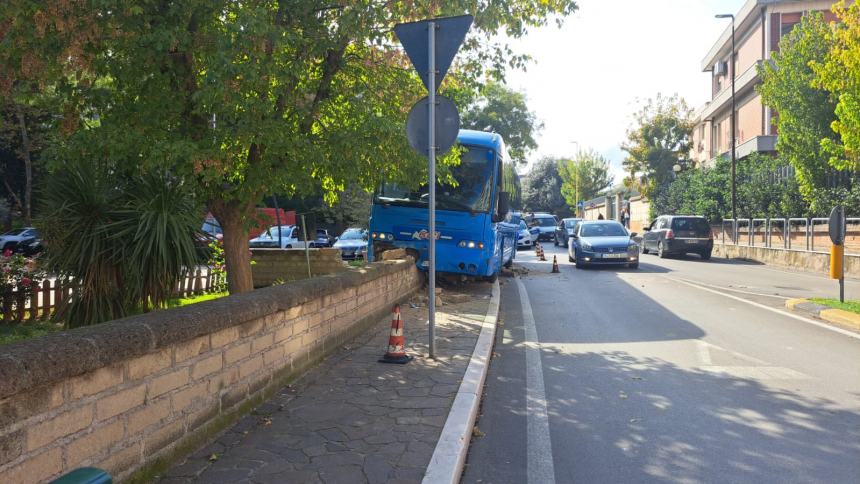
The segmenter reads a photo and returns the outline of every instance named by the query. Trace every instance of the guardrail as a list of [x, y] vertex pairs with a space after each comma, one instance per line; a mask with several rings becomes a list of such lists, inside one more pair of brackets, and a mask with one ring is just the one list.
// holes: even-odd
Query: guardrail
[[[826, 252], [830, 246], [828, 218], [759, 218], [723, 219], [718, 228], [714, 226], [711, 230], [719, 230], [714, 235], [715, 242], [726, 245], [738, 245], [754, 247], [779, 248], [793, 250], [815, 252]], [[860, 255], [860, 217], [846, 218], [846, 231], [845, 254]]]

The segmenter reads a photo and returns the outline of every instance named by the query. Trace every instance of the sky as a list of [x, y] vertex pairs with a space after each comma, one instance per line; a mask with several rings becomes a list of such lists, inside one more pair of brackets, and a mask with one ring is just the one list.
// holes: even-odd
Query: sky
[[559, 28], [554, 24], [532, 31], [525, 37], [511, 42], [514, 51], [531, 55], [535, 62], [525, 71], [509, 72], [506, 81], [509, 87], [524, 92], [531, 108], [545, 125], [538, 137], [539, 149], [530, 156], [530, 164], [542, 156], [571, 156], [579, 149], [593, 149], [608, 158], [618, 184], [624, 175], [620, 164], [626, 154], [620, 148], [639, 102], [662, 93], [668, 95], [679, 93], [694, 110], [709, 100], [710, 74], [701, 72], [701, 61], [722, 32], [729, 24], [729, 20], [713, 18], [718, 13], [737, 13], [745, 0], [578, 0], [579, 9]]

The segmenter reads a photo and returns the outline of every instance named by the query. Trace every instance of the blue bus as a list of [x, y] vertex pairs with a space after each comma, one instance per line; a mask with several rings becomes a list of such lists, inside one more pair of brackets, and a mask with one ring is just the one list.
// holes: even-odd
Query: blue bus
[[[451, 174], [457, 184], [436, 183], [436, 272], [462, 275], [494, 279], [503, 265], [510, 265], [516, 254], [517, 225], [511, 223], [510, 207], [519, 203], [520, 190], [519, 179], [500, 135], [472, 130], [460, 130], [458, 139], [462, 152], [460, 165], [451, 168]], [[393, 248], [402, 248], [414, 257], [419, 268], [425, 270], [429, 267], [428, 238], [428, 187], [426, 183], [414, 189], [393, 183], [384, 183], [374, 195], [369, 228], [368, 260], [376, 260], [376, 255]]]

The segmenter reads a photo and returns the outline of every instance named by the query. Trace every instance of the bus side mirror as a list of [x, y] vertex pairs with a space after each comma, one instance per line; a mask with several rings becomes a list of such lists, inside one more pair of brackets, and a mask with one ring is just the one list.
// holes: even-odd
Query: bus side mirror
[[498, 194], [498, 208], [497, 212], [493, 217], [493, 222], [500, 222], [505, 219], [510, 207], [510, 193], [508, 192], [500, 191]]

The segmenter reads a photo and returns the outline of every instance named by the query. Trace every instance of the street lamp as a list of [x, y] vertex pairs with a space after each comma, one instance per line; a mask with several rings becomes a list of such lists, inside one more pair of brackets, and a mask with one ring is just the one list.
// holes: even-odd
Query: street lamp
[[731, 160], [731, 202], [732, 216], [733, 220], [737, 220], [736, 207], [736, 151], [735, 147], [736, 143], [736, 131], [735, 80], [736, 76], [735, 67], [735, 16], [732, 14], [717, 14], [715, 18], [730, 18], [732, 26], [731, 35], [732, 50], [730, 59], [731, 65]]
[[575, 214], [578, 218], [580, 216], [579, 209], [579, 192], [578, 188], [579, 174], [579, 167], [577, 159], [579, 155], [580, 147], [578, 141], [572, 141], [569, 143], [576, 145], [576, 153], [573, 162], [574, 171], [575, 175]]

